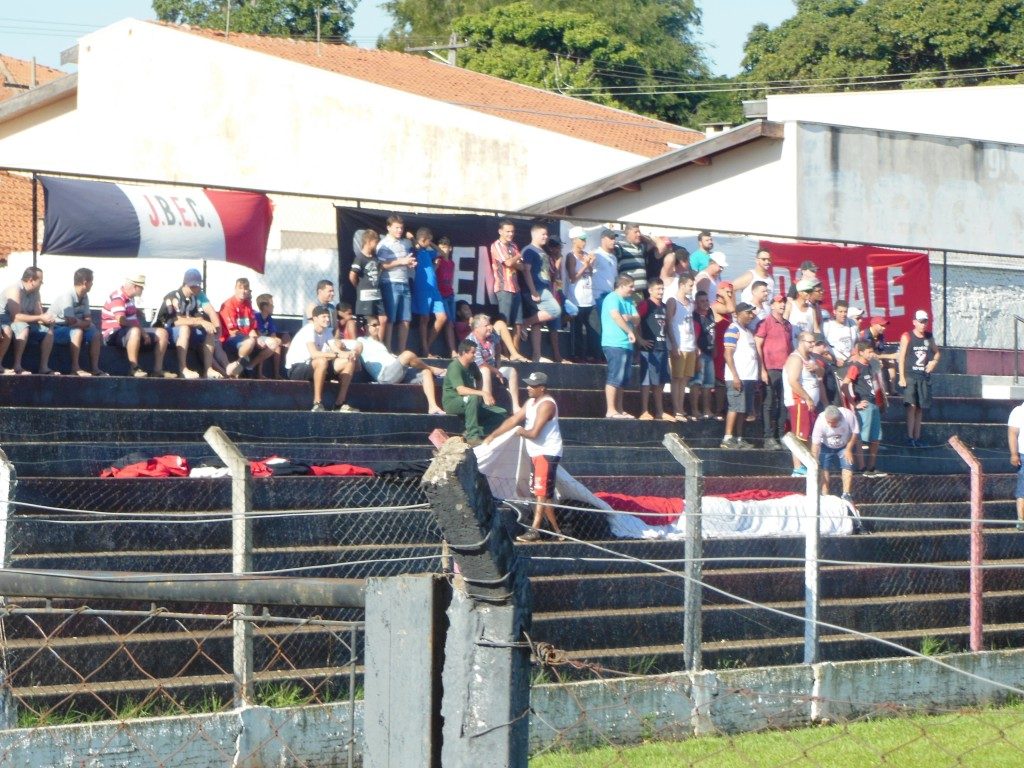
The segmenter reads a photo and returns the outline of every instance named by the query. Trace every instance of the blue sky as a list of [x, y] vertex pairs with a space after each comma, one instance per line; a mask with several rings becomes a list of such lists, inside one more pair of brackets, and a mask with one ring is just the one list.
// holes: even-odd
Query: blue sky
[[[31, 4], [18, 0], [0, 0], [0, 52], [22, 59], [36, 58], [39, 63], [58, 68], [61, 51], [74, 45], [79, 36], [126, 17], [155, 19], [150, 0], [48, 0]], [[704, 20], [701, 38], [716, 73], [730, 75], [738, 73], [742, 54], [742, 46], [751, 27], [761, 20], [773, 26], [796, 12], [792, 0], [699, 0]], [[353, 38], [357, 44], [371, 48], [377, 37], [389, 24], [389, 16], [378, 7], [376, 0], [362, 0], [356, 12]]]

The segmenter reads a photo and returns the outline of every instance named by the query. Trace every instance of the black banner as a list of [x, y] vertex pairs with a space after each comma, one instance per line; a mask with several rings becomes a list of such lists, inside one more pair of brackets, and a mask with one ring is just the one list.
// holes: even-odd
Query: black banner
[[[530, 243], [530, 229], [539, 220], [500, 216], [465, 214], [425, 214], [400, 211], [344, 207], [338, 206], [337, 221], [339, 256], [339, 293], [343, 300], [354, 304], [354, 289], [348, 278], [350, 268], [361, 243], [362, 230], [373, 229], [382, 235], [386, 234], [386, 219], [394, 213], [403, 217], [405, 232], [415, 233], [418, 228], [425, 227], [432, 231], [435, 244], [441, 237], [448, 236], [453, 246], [453, 259], [455, 263], [454, 287], [457, 300], [465, 300], [477, 311], [496, 312], [496, 300], [492, 290], [493, 280], [489, 256], [490, 245], [496, 240], [499, 223], [506, 219], [516, 224], [515, 241], [521, 248]], [[551, 235], [558, 236], [558, 222], [540, 221], [547, 225]]]

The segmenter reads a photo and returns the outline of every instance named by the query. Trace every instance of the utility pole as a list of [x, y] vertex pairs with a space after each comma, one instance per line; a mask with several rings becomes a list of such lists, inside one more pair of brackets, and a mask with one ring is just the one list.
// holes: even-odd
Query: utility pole
[[[405, 52], [426, 52], [435, 58], [452, 66], [457, 66], [456, 53], [458, 49], [471, 47], [471, 43], [458, 43], [456, 34], [453, 32], [450, 36], [448, 45], [441, 45], [410, 47], [404, 48]], [[436, 54], [436, 51], [448, 51], [447, 60]]]

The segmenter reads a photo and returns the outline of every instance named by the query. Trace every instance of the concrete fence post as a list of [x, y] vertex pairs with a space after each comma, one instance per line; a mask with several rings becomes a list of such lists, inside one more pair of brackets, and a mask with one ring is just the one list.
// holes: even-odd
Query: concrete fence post
[[702, 462], [676, 433], [667, 433], [664, 438], [663, 444], [677, 461], [683, 466], [685, 475], [685, 550], [684, 617], [683, 640], [686, 669], [697, 671], [702, 670], [702, 621], [701, 617], [702, 599], [702, 574], [703, 552], [702, 525], [702, 498], [704, 494], [704, 483]]
[[[252, 502], [251, 469], [249, 462], [222, 430], [216, 426], [211, 426], [204, 434], [204, 438], [229, 470], [232, 484], [232, 574], [239, 575], [251, 571], [252, 536], [251, 523]], [[236, 707], [252, 702], [254, 695], [254, 685], [252, 625], [250, 621], [234, 620], [233, 644], [234, 703]], [[251, 613], [251, 604], [233, 604], [233, 612], [242, 617]]]
[[791, 433], [787, 433], [781, 440], [806, 469], [806, 515], [811, 518], [805, 529], [805, 574], [804, 583], [805, 605], [804, 644], [804, 664], [811, 664], [819, 662], [819, 634], [818, 625], [820, 594], [820, 523], [821, 484], [819, 480], [819, 464], [804, 442]]
[[970, 500], [971, 514], [970, 537], [969, 617], [970, 625], [970, 646], [972, 651], [977, 652], [984, 650], [983, 634], [984, 580], [983, 564], [985, 547], [983, 526], [984, 514], [984, 475], [982, 465], [971, 450], [955, 435], [948, 438], [948, 443], [966, 464], [970, 471]]
[[[0, 449], [0, 567], [5, 569], [10, 566], [11, 555], [14, 511], [12, 503], [14, 498], [17, 479], [15, 468], [4, 452]], [[17, 722], [17, 707], [11, 696], [7, 681], [8, 669], [5, 651], [0, 661], [0, 729], [15, 727]], [[3, 619], [0, 617], [0, 637], [5, 637]], [[6, 595], [0, 595], [0, 605], [6, 604]]]
[[530, 587], [522, 562], [517, 559], [514, 544], [495, 505], [487, 481], [479, 472], [474, 454], [462, 440], [452, 439], [444, 443], [422, 480], [423, 489], [459, 569], [447, 613], [448, 625], [442, 676], [443, 687], [441, 764], [446, 768], [526, 768], [528, 755], [530, 649], [526, 641], [531, 619]]

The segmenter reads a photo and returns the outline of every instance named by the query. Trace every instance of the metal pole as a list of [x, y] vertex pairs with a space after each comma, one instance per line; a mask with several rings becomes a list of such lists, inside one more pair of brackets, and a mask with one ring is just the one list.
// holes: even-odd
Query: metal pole
[[948, 311], [948, 266], [947, 251], [943, 250], [943, 339], [942, 346], [947, 347]]
[[353, 768], [354, 764], [355, 730], [356, 725], [355, 706], [356, 660], [357, 626], [353, 625], [350, 631], [350, 657], [349, 680], [349, 737], [347, 761], [348, 768]]
[[[4, 452], [0, 449], [0, 568], [7, 568], [9, 564], [12, 548], [11, 538], [13, 509], [11, 501], [14, 497], [17, 480], [15, 468]], [[9, 594], [0, 590], [0, 595]], [[2, 597], [0, 597], [0, 604], [2, 604]]]
[[[248, 461], [219, 427], [212, 426], [204, 433], [204, 438], [228, 468], [232, 479], [232, 573], [237, 575], [251, 572], [252, 531], [249, 516], [251, 512], [251, 469]], [[234, 621], [233, 668], [235, 680], [234, 703], [236, 707], [252, 701], [254, 690], [252, 623], [245, 621]], [[248, 615], [251, 611], [251, 604], [233, 604], [233, 612], [238, 615]]]
[[684, 469], [685, 477], [685, 520], [686, 532], [684, 556], [685, 563], [683, 643], [685, 664], [689, 670], [698, 671], [702, 669], [702, 566], [703, 562], [702, 537], [702, 500], [704, 489], [702, 462], [676, 433], [665, 434], [663, 444]]
[[970, 604], [970, 645], [973, 652], [983, 651], [983, 581], [984, 575], [982, 567], [984, 555], [983, 516], [984, 479], [982, 466], [971, 450], [961, 442], [957, 435], [949, 437], [948, 443], [969, 467], [971, 476], [970, 487], [971, 520], [970, 533], [970, 582], [969, 586]]
[[32, 266], [37, 267], [38, 245], [38, 224], [38, 183], [36, 174], [32, 173], [32, 221], [31, 225], [32, 229]]
[[805, 572], [804, 585], [805, 599], [804, 664], [810, 664], [819, 662], [818, 622], [820, 598], [820, 488], [818, 463], [804, 443], [791, 433], [787, 433], [781, 440], [797, 459], [807, 468], [806, 483], [806, 510], [810, 519], [805, 531]]

